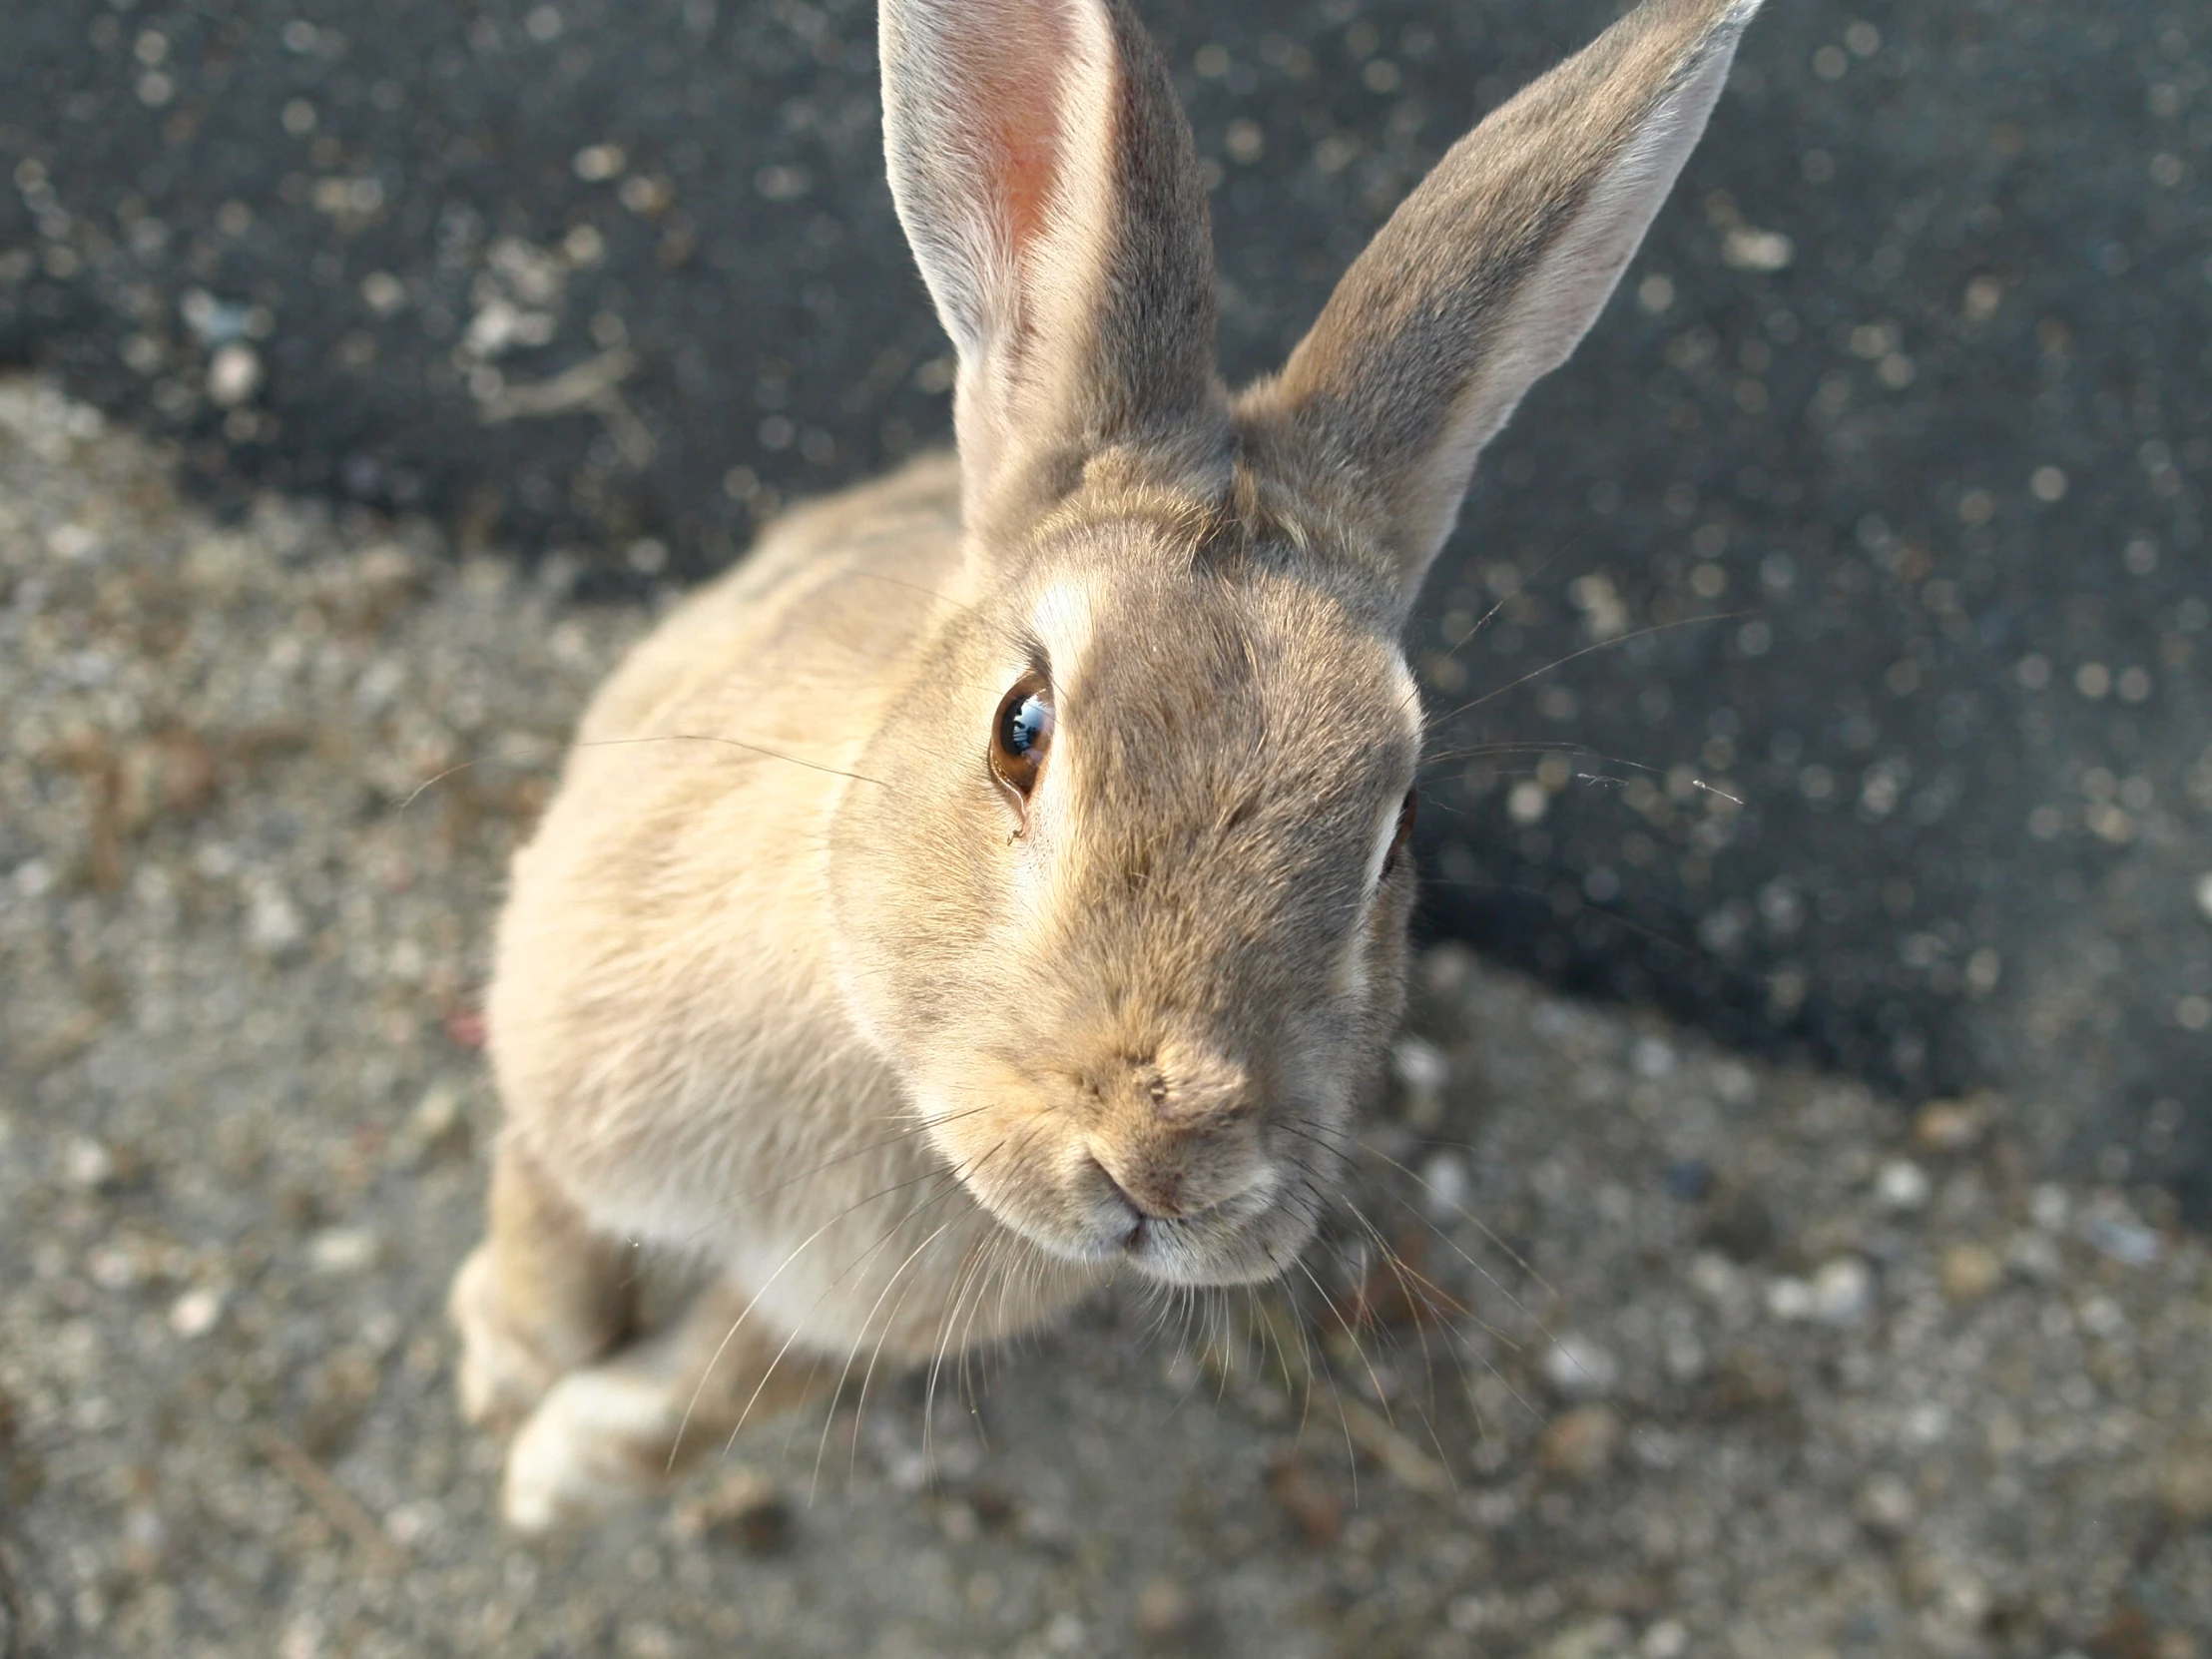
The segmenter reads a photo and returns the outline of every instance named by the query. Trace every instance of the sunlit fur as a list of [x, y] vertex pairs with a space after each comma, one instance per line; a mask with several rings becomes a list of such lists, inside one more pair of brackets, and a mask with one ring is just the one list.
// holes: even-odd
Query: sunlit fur
[[[1334, 1190], [1337, 1158], [1400, 1009], [1412, 869], [1386, 849], [1418, 757], [1419, 703], [1395, 638], [1485, 438], [1594, 317], [1701, 128], [1755, 0], [1650, 0], [1462, 142], [1376, 240], [1282, 374], [1232, 399], [1213, 370], [1215, 301], [1205, 185], [1166, 70], [1121, 0], [882, 0], [886, 135], [893, 200], [958, 353], [958, 450], [784, 518], [737, 569], [675, 610], [599, 693], [538, 835], [516, 859], [488, 1002], [491, 1055], [506, 1113], [488, 1239], [456, 1282], [464, 1405], [479, 1420], [527, 1420], [508, 1465], [505, 1513], [528, 1527], [669, 1464], [694, 1417], [738, 1421], [798, 1368], [867, 1386], [878, 1362], [924, 1362], [1035, 1323], [1117, 1274], [1171, 1287], [1249, 1283], [1290, 1270]], [[991, 723], [1010, 684], [1046, 674], [1057, 711], [1049, 757], [1026, 800], [991, 772]], [[633, 1259], [688, 1265], [705, 1292], [652, 1342], [631, 1342]]]
[[[1022, 548], [1019, 577], [965, 599], [929, 647], [914, 689], [855, 763], [887, 788], [849, 787], [832, 830], [831, 875], [848, 992], [918, 1100], [946, 1160], [978, 1166], [968, 1185], [995, 1216], [1058, 1259], [1129, 1264], [1166, 1280], [1214, 1284], [1275, 1276], [1306, 1240], [1322, 1199], [1283, 1163], [1282, 1119], [1336, 1131], [1368, 1085], [1398, 1008], [1410, 868], [1371, 869], [1379, 802], [1394, 808], [1412, 779], [1418, 722], [1391, 637], [1388, 594], [1359, 591], [1270, 527], [1227, 520], [1227, 505], [1099, 486], [1075, 496]], [[1061, 690], [1053, 751], [1026, 812], [983, 769], [978, 738], [945, 745], [938, 734], [980, 734], [1008, 673], [1045, 644], [1030, 635], [1036, 595], [1080, 591], [1087, 649], [1047, 664]], [[1144, 1228], [1114, 1183], [1150, 1213]], [[1349, 952], [1362, 971], [1333, 971]]]

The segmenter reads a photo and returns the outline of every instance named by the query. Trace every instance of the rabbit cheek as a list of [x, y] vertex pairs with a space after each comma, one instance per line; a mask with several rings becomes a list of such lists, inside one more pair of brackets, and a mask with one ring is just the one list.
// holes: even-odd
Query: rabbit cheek
[[955, 1072], [957, 1080], [946, 1087], [921, 1089], [922, 1108], [933, 1146], [966, 1192], [1001, 1224], [1053, 1256], [1070, 1261], [1094, 1261], [1111, 1252], [1100, 1243], [1099, 1195], [1088, 1186], [1088, 1157], [1050, 1104], [1037, 1100], [1030, 1082], [1005, 1063], [975, 1058]]

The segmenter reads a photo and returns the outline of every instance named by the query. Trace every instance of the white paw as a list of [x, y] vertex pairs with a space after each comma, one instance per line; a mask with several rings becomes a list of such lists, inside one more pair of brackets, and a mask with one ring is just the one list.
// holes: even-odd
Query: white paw
[[519, 1532], [535, 1533], [600, 1516], [662, 1490], [668, 1481], [667, 1462], [681, 1413], [671, 1401], [665, 1382], [606, 1367], [570, 1373], [551, 1387], [515, 1437], [508, 1450], [501, 1502], [503, 1519]]
[[529, 1346], [510, 1335], [503, 1323], [493, 1279], [493, 1265], [488, 1247], [479, 1247], [464, 1263], [455, 1278], [449, 1298], [449, 1313], [463, 1343], [458, 1369], [458, 1389], [462, 1413], [466, 1420], [481, 1425], [505, 1426], [519, 1419], [535, 1405], [556, 1381], [556, 1370]]

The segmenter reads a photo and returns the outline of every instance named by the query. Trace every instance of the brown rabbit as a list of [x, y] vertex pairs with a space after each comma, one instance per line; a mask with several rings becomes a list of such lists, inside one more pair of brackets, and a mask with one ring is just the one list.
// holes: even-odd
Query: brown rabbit
[[[1215, 300], [1205, 189], [1166, 71], [1123, 0], [881, 0], [888, 171], [899, 215], [957, 356], [957, 452], [787, 516], [743, 564], [674, 613], [599, 693], [541, 830], [516, 860], [487, 1011], [506, 1123], [491, 1183], [489, 1235], [455, 1281], [464, 1410], [519, 1430], [508, 1455], [503, 1512], [530, 1530], [652, 1488], [683, 1447], [711, 1447], [741, 1417], [884, 1363], [912, 1363], [1034, 1324], [1120, 1272], [1186, 1286], [1259, 1281], [1292, 1264], [1333, 1190], [1336, 1154], [1400, 1011], [1420, 703], [1395, 638], [1486, 439], [1590, 325], [1702, 130], [1757, 0], [1650, 0], [1461, 140], [1376, 237], [1280, 374], [1232, 398], [1214, 370]], [[640, 1333], [634, 1289], [639, 1261], [678, 1267], [689, 1301]]]

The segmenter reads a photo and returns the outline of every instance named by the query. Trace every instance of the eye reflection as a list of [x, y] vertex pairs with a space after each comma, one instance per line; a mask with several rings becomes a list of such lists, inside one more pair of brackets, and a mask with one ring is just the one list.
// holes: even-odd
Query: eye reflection
[[1018, 680], [1003, 697], [992, 730], [990, 765], [999, 780], [1024, 797], [1033, 791], [1050, 748], [1055, 719], [1050, 685], [1040, 673], [1031, 673]]

